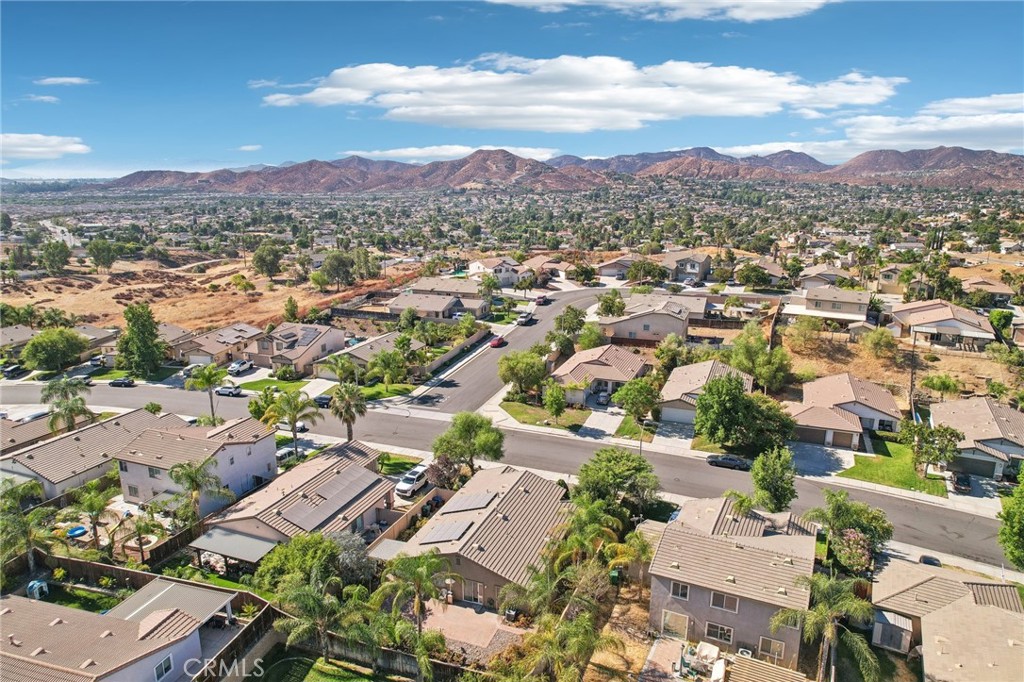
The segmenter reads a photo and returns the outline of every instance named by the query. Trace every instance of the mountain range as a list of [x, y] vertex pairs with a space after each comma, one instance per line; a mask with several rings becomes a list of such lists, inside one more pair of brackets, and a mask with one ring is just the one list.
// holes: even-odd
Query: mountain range
[[344, 193], [458, 189], [515, 188], [539, 191], [580, 191], [611, 184], [618, 175], [748, 181], [786, 181], [811, 183], [892, 184], [985, 189], [1019, 189], [1024, 187], [1024, 156], [952, 147], [908, 151], [880, 150], [865, 152], [840, 165], [827, 165], [804, 153], [785, 150], [766, 156], [731, 157], [704, 146], [685, 150], [632, 154], [600, 159], [588, 159], [565, 155], [544, 162], [523, 158], [502, 150], [479, 150], [464, 158], [419, 165], [354, 156], [330, 162], [314, 160], [275, 166], [262, 165], [200, 173], [173, 171], [139, 171], [106, 184], [108, 188], [145, 190], [168, 189], [252, 194], [259, 193]]

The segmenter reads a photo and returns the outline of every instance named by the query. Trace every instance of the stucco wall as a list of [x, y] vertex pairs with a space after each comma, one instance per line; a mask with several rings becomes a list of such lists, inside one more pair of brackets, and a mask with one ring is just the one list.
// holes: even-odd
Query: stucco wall
[[[614, 323], [602, 325], [602, 332], [606, 336], [624, 339], [634, 338], [638, 340], [653, 341], [659, 341], [665, 338], [668, 334], [673, 333], [683, 337], [687, 334], [688, 325], [686, 321], [667, 314], [652, 313]], [[636, 336], [630, 336], [631, 332]]]

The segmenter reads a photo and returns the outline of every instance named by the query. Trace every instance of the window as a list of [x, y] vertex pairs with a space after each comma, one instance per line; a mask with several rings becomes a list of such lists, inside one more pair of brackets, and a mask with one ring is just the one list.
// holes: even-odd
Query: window
[[127, 472], [128, 470], [128, 466], [126, 462], [124, 461], [119, 461], [118, 463], [120, 472]]
[[643, 327], [643, 331], [650, 331], [650, 325], [648, 324], [644, 324]]
[[866, 306], [864, 305], [858, 305], [858, 310], [859, 312], [863, 312], [865, 310]]
[[154, 672], [156, 681], [159, 682], [170, 673], [173, 667], [172, 662], [172, 656], [168, 655], [155, 667]]
[[161, 469], [153, 467], [148, 467], [148, 473], [150, 478], [159, 478], [161, 475]]
[[711, 607], [719, 609], [729, 611], [734, 613], [738, 612], [738, 598], [734, 596], [716, 592], [712, 592], [711, 599]]
[[134, 498], [138, 498], [139, 494], [138, 486], [133, 485], [128, 485], [128, 496]]
[[833, 302], [832, 305], [832, 309], [835, 310], [842, 310], [842, 303], [837, 302]]
[[234, 465], [235, 461], [234, 455], [229, 458], [229, 465]]
[[725, 626], [709, 622], [706, 626], [706, 637], [723, 642], [731, 645], [733, 637], [733, 629]]
[[784, 657], [785, 646], [784, 642], [761, 636], [759, 640], [758, 652], [760, 657], [764, 659], [769, 660], [773, 663], [777, 664]]
[[684, 600], [688, 600], [688, 594], [689, 586], [686, 584], [671, 582], [671, 593], [674, 598]]
[[819, 301], [814, 301], [814, 308], [821, 308], [821, 302]]
[[636, 332], [632, 331], [629, 331], [628, 334], [628, 338], [633, 339], [637, 338], [636, 337]]

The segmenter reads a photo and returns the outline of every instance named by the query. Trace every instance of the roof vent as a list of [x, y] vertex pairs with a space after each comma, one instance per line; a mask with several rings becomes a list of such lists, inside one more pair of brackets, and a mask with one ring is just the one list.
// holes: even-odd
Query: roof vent
[[735, 576], [731, 575], [727, 575], [725, 579], [726, 582], [735, 584], [736, 581]]
[[6, 614], [11, 612], [11, 608], [5, 607], [1, 610], [0, 611], [0, 615], [6, 615]]
[[51, 621], [49, 624], [51, 627], [56, 625], [63, 624], [65, 621], [58, 617]]
[[20, 647], [23, 642], [16, 640], [14, 634], [8, 634], [8, 641], [11, 646]]
[[86, 659], [79, 667], [79, 669], [86, 669], [97, 665], [96, 661], [92, 659]]
[[282, 510], [279, 508], [278, 508], [274, 510], [275, 515], [280, 516], [282, 515]]
[[113, 635], [112, 631], [108, 630], [106, 630], [101, 633], [100, 638], [105, 638], [112, 637]]
[[75, 441], [80, 441], [80, 437], [77, 435], [73, 437], [74, 442]]
[[782, 562], [786, 565], [792, 566], [794, 564], [793, 559], [794, 558], [788, 556], [783, 558]]
[[678, 569], [680, 566], [679, 562], [675, 561], [670, 564], [670, 566], [671, 568]]
[[121, 425], [120, 421], [114, 421], [112, 425], [119, 426]]
[[788, 595], [787, 591], [785, 587], [781, 587], [777, 588], [776, 593], [780, 595]]
[[46, 653], [50, 653], [43, 647], [39, 647], [33, 651], [31, 655], [33, 657], [41, 655]]
[[299, 496], [303, 499], [307, 499], [308, 498], [308, 494], [306, 492], [302, 492]]

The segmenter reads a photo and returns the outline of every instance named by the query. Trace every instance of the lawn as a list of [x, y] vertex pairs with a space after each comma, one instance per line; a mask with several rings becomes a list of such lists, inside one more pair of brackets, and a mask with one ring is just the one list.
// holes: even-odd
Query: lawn
[[278, 449], [292, 443], [293, 439], [290, 435], [275, 434], [275, 444]]
[[384, 475], [398, 475], [407, 471], [421, 462], [421, 458], [406, 456], [390, 453], [381, 453], [387, 456], [386, 461], [382, 463], [379, 474]]
[[520, 313], [514, 310], [510, 312], [496, 311], [492, 312], [490, 322], [494, 324], [504, 325], [514, 323]]
[[392, 384], [388, 389], [383, 383], [379, 383], [372, 386], [362, 386], [361, 390], [366, 400], [375, 400], [406, 395], [415, 390], [416, 386], [409, 384]]
[[[128, 376], [127, 370], [105, 367], [101, 367], [89, 375], [93, 380], [111, 380]], [[174, 375], [179, 371], [179, 368], [163, 366], [144, 380], [154, 382], [161, 382]]]
[[369, 675], [358, 672], [356, 668], [335, 666], [330, 675], [315, 669], [316, 659], [297, 649], [288, 649], [278, 643], [262, 658], [261, 671], [255, 670], [245, 679], [262, 682], [371, 682], [375, 679]]
[[855, 466], [840, 473], [839, 476], [910, 490], [922, 492], [942, 497], [947, 496], [946, 481], [936, 474], [930, 474], [928, 479], [920, 479], [913, 464], [912, 451], [908, 446], [872, 437], [872, 445], [877, 457], [857, 455]]
[[691, 445], [692, 449], [715, 454], [725, 454], [729, 451], [726, 448], [719, 444], [714, 443], [710, 441], [704, 436], [700, 435], [696, 435], [693, 439]]
[[77, 588], [68, 588], [50, 583], [49, 594], [44, 600], [64, 606], [99, 613], [113, 608], [120, 602], [119, 598]]
[[243, 383], [238, 386], [244, 390], [260, 391], [268, 387], [276, 387], [283, 391], [294, 391], [302, 389], [309, 382], [304, 380], [288, 381], [284, 381], [268, 378]]
[[647, 506], [643, 512], [643, 518], [656, 521], [668, 522], [671, 514], [679, 509], [679, 505], [665, 500], [660, 499]]
[[[518, 422], [529, 425], [541, 425], [573, 431], [578, 431], [586, 421], [591, 414], [591, 410], [584, 410], [568, 408], [558, 419], [557, 425], [554, 419], [544, 408], [516, 402], [501, 402], [501, 407]], [[544, 421], [550, 421], [550, 424], [545, 424]]]
[[[618, 428], [615, 433], [616, 437], [640, 440], [640, 428], [631, 416], [626, 416]], [[651, 442], [656, 431], [656, 427], [648, 426], [643, 428], [643, 434], [642, 438], [643, 442]]]

